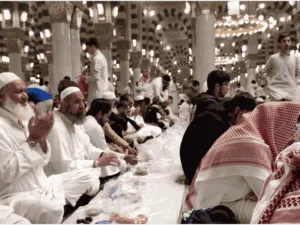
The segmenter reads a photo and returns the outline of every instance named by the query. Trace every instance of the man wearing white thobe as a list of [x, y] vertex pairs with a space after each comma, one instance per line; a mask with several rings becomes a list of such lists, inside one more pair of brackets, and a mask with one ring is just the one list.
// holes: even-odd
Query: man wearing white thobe
[[106, 175], [101, 174], [101, 170], [97, 167], [103, 167], [108, 165], [117, 166], [119, 163], [117, 156], [111, 153], [107, 153], [103, 150], [92, 145], [92, 144], [82, 125], [85, 113], [84, 100], [83, 94], [81, 92], [77, 87], [70, 87], [61, 92], [61, 106], [59, 111], [54, 112], [54, 118], [55, 120], [53, 128], [48, 136], [48, 140], [53, 150], [52, 152], [50, 161], [46, 168], [46, 174], [55, 174], [74, 170], [78, 169], [84, 171], [89, 171], [92, 177], [91, 185], [95, 188], [99, 188], [99, 177], [105, 177]]
[[162, 77], [158, 77], [153, 80], [150, 84], [149, 87], [146, 92], [144, 97], [146, 97], [150, 99], [152, 101], [154, 97], [158, 96], [161, 103], [167, 100], [168, 96], [168, 94], [164, 94], [167, 92], [168, 93], [169, 84], [171, 80], [170, 77], [171, 76], [165, 75]]
[[15, 214], [13, 209], [7, 206], [0, 205], [0, 224], [30, 224], [30, 222], [26, 219], [20, 216]]
[[88, 191], [90, 186], [90, 175], [87, 173], [82, 173], [79, 177], [76, 172], [61, 174], [47, 178], [42, 167], [48, 163], [51, 153], [50, 145], [46, 142], [46, 138], [53, 125], [53, 116], [51, 112], [45, 115], [34, 119], [34, 112], [27, 102], [26, 85], [19, 77], [10, 72], [0, 73], [0, 177], [0, 204], [11, 207], [17, 215], [24, 217], [32, 223], [61, 223], [64, 211], [63, 207], [66, 201], [75, 205], [80, 196]]
[[271, 77], [271, 81], [265, 88], [266, 93], [269, 97], [271, 101], [279, 101], [283, 100], [296, 101], [297, 97], [297, 79], [300, 72], [300, 69], [298, 56], [290, 52], [291, 40], [289, 33], [281, 33], [279, 36], [278, 41], [280, 48], [280, 52], [275, 54], [270, 57], [266, 64], [265, 68], [265, 72]]
[[91, 38], [86, 44], [88, 53], [92, 55], [91, 65], [90, 70], [90, 76], [85, 76], [84, 78], [86, 82], [88, 85], [88, 104], [90, 105], [93, 100], [97, 98], [102, 98], [103, 93], [108, 90], [108, 70], [107, 61], [104, 55], [100, 52], [99, 47], [98, 40], [95, 38]]

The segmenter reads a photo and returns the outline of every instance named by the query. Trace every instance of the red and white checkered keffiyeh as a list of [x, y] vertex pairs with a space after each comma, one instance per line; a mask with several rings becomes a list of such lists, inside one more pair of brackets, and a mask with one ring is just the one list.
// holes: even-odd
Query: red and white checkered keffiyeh
[[300, 141], [290, 146], [279, 154], [276, 161], [276, 169], [270, 176], [267, 180], [265, 184], [259, 200], [254, 210], [251, 223], [259, 224], [274, 223], [300, 223], [300, 171]]
[[198, 182], [230, 176], [249, 176], [264, 180], [274, 170], [273, 165], [278, 154], [287, 146], [293, 135], [300, 111], [300, 104], [288, 102], [270, 102], [258, 106], [251, 112], [243, 115], [242, 120], [236, 125], [232, 127], [219, 138], [210, 149], [200, 163], [195, 175], [188, 195], [186, 199], [187, 206], [191, 208], [195, 208], [196, 192], [198, 186]]

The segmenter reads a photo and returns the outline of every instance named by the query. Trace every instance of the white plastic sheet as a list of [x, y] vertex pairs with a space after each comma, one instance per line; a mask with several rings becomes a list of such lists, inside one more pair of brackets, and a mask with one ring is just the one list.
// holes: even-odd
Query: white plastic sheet
[[[103, 220], [109, 220], [110, 216], [116, 213], [124, 217], [134, 218], [141, 214], [148, 216], [148, 225], [153, 223], [160, 224], [177, 223], [185, 190], [185, 186], [175, 182], [178, 177], [183, 174], [180, 162], [179, 152], [181, 141], [187, 125], [185, 122], [179, 122], [170, 128], [160, 136], [143, 144], [138, 147], [139, 155], [139, 159], [144, 161], [135, 166], [132, 166], [130, 171], [122, 175], [116, 180], [112, 180], [105, 184], [103, 191], [99, 192], [97, 196], [86, 206], [80, 208], [63, 223], [76, 223], [77, 219], [85, 218], [85, 211], [89, 208], [97, 208], [101, 210], [100, 214], [94, 217], [93, 223]], [[136, 168], [141, 166], [147, 167], [148, 174], [144, 176], [135, 176]]]

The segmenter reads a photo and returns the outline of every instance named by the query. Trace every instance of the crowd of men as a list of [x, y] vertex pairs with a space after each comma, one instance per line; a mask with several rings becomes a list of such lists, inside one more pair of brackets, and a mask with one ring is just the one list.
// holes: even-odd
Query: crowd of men
[[211, 208], [221, 205], [228, 207], [241, 223], [299, 222], [297, 215], [299, 194], [299, 144], [295, 142], [295, 127], [299, 120], [300, 104], [296, 103], [298, 64], [298, 58], [289, 52], [290, 36], [284, 33], [280, 35], [278, 41], [281, 51], [270, 58], [265, 71], [270, 71], [271, 81], [264, 89], [267, 102], [259, 104], [251, 91], [245, 92], [240, 86], [234, 97], [226, 97], [229, 89], [230, 76], [226, 72], [218, 70], [211, 71], [206, 78], [207, 91], [200, 93], [200, 82], [193, 81], [188, 94], [180, 100], [178, 112], [173, 110], [174, 90], [174, 83], [168, 75], [158, 77], [149, 82], [149, 78], [143, 75], [134, 92], [127, 90], [118, 98], [108, 83], [107, 62], [100, 50], [97, 39], [92, 38], [86, 43], [88, 52], [92, 55], [89, 71], [85, 71], [80, 79], [87, 85], [88, 89], [66, 76], [57, 87], [58, 97], [53, 99], [47, 87], [36, 84], [27, 85], [16, 74], [9, 72], [0, 73], [0, 208], [1, 212], [0, 223], [61, 223], [66, 209], [70, 207], [76, 208], [82, 198], [90, 199], [99, 192], [101, 183], [118, 176], [125, 171], [128, 164], [135, 165], [138, 161], [137, 146], [159, 135], [179, 120], [190, 121], [183, 138], [180, 149], [180, 155], [183, 171], [190, 189], [185, 204], [193, 210]]

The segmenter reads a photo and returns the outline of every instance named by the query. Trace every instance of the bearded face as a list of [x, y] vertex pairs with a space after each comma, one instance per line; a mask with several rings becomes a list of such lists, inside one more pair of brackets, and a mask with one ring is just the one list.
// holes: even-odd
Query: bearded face
[[2, 107], [11, 113], [21, 121], [27, 124], [32, 117], [35, 117], [35, 113], [31, 106], [28, 103], [28, 102], [22, 104], [18, 103], [16, 103], [8, 96], [7, 96], [4, 102]]
[[68, 106], [66, 113], [66, 117], [74, 123], [77, 124], [82, 124], [84, 120], [85, 116], [85, 111], [81, 112], [73, 113], [71, 108], [69, 107]]

